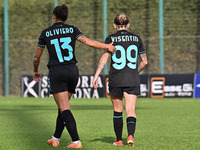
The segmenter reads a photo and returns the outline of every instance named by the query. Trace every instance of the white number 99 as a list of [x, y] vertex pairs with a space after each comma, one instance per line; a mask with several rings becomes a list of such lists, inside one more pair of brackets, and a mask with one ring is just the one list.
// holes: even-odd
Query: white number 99
[[[118, 52], [119, 50], [121, 54], [121, 57], [117, 58], [116, 55], [116, 51], [113, 55], [112, 53], [112, 59], [115, 63], [113, 65], [114, 68], [118, 70], [120, 70], [124, 68], [126, 65], [126, 58], [129, 62], [128, 64], [127, 62], [127, 66], [131, 69], [136, 69], [137, 60], [138, 50], [137, 46], [133, 45], [130, 45], [127, 49], [127, 51], [125, 51], [125, 49], [120, 45], [116, 45], [118, 46], [115, 46]], [[134, 49], [135, 55], [134, 59], [131, 55], [131, 53]]]

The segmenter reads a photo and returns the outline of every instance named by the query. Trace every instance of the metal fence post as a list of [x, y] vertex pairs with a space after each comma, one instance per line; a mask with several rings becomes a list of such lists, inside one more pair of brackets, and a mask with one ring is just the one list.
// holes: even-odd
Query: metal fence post
[[[103, 0], [103, 37], [104, 41], [107, 36], [107, 0]], [[108, 65], [107, 62], [104, 68], [104, 74], [107, 75], [108, 73]]]
[[163, 0], [159, 0], [159, 43], [160, 59], [160, 73], [163, 74], [164, 72], [164, 39], [163, 32], [164, 28], [163, 13]]
[[4, 92], [5, 90], [4, 94], [6, 97], [9, 96], [9, 36], [8, 19], [9, 21], [8, 16], [8, 0], [4, 0]]
[[58, 0], [54, 0], [54, 6], [55, 8], [58, 4]]

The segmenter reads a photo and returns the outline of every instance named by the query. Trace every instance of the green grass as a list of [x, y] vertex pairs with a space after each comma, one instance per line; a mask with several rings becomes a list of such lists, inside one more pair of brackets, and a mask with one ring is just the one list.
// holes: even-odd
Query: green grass
[[[109, 99], [103, 98], [105, 99], [71, 99], [71, 109], [77, 123], [79, 135], [83, 145], [83, 149], [88, 150], [115, 150], [128, 149], [143, 150], [147, 149], [164, 150], [191, 150], [196, 150], [200, 149], [200, 99], [146, 99], [140, 98], [138, 99], [136, 108], [137, 120], [135, 139], [136, 143], [134, 148], [127, 148], [126, 146], [118, 147], [112, 145], [115, 136], [113, 128], [112, 118], [113, 114], [112, 105]], [[70, 142], [70, 138], [65, 128], [65, 130], [61, 138], [61, 144], [59, 148], [54, 148], [48, 145], [46, 142], [53, 134], [55, 127], [55, 122], [57, 114], [57, 106], [52, 98], [41, 99], [29, 98], [23, 98], [11, 97], [7, 98], [1, 97], [0, 100], [0, 150], [34, 150], [55, 149], [57, 150], [62, 149]], [[126, 127], [126, 115], [124, 110], [124, 119], [123, 141], [126, 143], [127, 132]]]

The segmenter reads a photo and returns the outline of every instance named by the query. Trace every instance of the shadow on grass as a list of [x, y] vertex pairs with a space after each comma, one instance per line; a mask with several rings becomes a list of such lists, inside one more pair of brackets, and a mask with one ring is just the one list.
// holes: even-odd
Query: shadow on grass
[[0, 111], [16, 111], [20, 110], [19, 111], [23, 110], [23, 111], [27, 110], [36, 111], [41, 110], [39, 111], [44, 110], [56, 110], [57, 108], [56, 103], [55, 106], [53, 106], [45, 105], [47, 106], [43, 105], [42, 106], [36, 105], [9, 105], [9, 106], [7, 105], [3, 106], [2, 104], [0, 107]]
[[71, 105], [72, 110], [112, 110], [113, 108], [113, 106], [111, 105]]
[[[56, 103], [54, 106], [46, 105], [17, 105], [17, 108], [16, 105], [9, 105], [9, 108], [8, 105], [1, 105], [0, 107], [0, 111], [11, 111], [24, 110], [22, 111], [29, 110], [35, 111], [40, 110], [40, 111], [43, 110], [57, 110], [57, 108]], [[71, 105], [71, 109], [72, 111], [75, 110], [113, 110], [113, 106], [111, 105]], [[144, 107], [146, 108], [140, 107], [136, 107], [136, 111], [138, 109], [152, 109], [150, 108]], [[124, 109], [125, 111], [125, 108]]]
[[[90, 141], [93, 142], [98, 142], [99, 141], [105, 143], [113, 144], [114, 141], [115, 143], [115, 138], [111, 136], [104, 136], [106, 137], [97, 138]], [[123, 143], [126, 143], [126, 138], [121, 139], [123, 140]]]
[[[43, 116], [47, 113], [49, 113], [49, 110], [55, 111], [56, 115], [57, 111], [56, 107], [48, 106], [47, 107], [43, 105], [42, 106], [34, 105], [8, 105], [6, 106], [0, 106], [0, 111], [3, 115], [7, 116], [4, 125], [8, 131], [9, 132], [5, 135], [10, 136], [13, 138], [8, 139], [9, 144], [8, 149], [15, 147], [21, 147], [21, 143], [23, 143], [25, 148], [23, 149], [38, 149], [38, 147], [43, 146], [46, 148], [47, 144], [46, 143], [46, 139], [51, 137], [53, 133], [54, 129], [51, 128], [48, 124], [51, 119], [47, 119]], [[20, 140], [20, 145], [14, 145], [10, 144], [11, 142], [15, 137], [19, 142]], [[47, 136], [45, 140], [41, 140], [46, 136]], [[12, 136], [8, 134], [13, 134]], [[33, 144], [33, 143], [37, 143], [38, 144]], [[10, 127], [10, 123], [12, 124]], [[47, 108], [42, 108], [45, 107]]]
[[[17, 105], [17, 108], [16, 105], [9, 105], [11, 106], [6, 105], [4, 106], [0, 106], [0, 111], [9, 111], [24, 110], [31, 110], [35, 111], [40, 110], [40, 111], [43, 110], [56, 110], [57, 108], [56, 103], [54, 106], [44, 105]], [[113, 106], [111, 105], [71, 105], [71, 109], [74, 110], [112, 110], [113, 108]]]
[[[113, 106], [111, 105], [71, 105], [72, 110], [113, 110]], [[136, 105], [136, 109], [153, 109], [149, 107], [137, 107]], [[124, 107], [123, 110], [125, 110], [125, 106], [122, 107]]]

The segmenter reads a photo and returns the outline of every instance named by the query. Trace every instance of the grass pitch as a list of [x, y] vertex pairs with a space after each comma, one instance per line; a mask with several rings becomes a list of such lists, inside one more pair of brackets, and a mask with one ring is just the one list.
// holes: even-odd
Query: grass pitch
[[[138, 98], [136, 107], [137, 121], [135, 139], [136, 143], [134, 148], [129, 148], [125, 146], [117, 147], [112, 145], [115, 136], [113, 128], [113, 109], [110, 100], [105, 98], [99, 99], [71, 99], [71, 109], [77, 123], [78, 132], [85, 150], [120, 150], [124, 149], [147, 150], [155, 149], [166, 150], [196, 150], [200, 149], [200, 99], [193, 99], [185, 98], [180, 99], [178, 98], [162, 99]], [[57, 113], [57, 108], [53, 98], [47, 98], [43, 99], [10, 97], [8, 98], [0, 97], [0, 150], [36, 150], [55, 149], [57, 150], [62, 149], [70, 142], [70, 138], [65, 128], [65, 130], [61, 138], [61, 144], [59, 148], [53, 148], [46, 143], [47, 139], [51, 138], [54, 132]], [[126, 144], [127, 131], [126, 128], [126, 115], [124, 110], [123, 114], [124, 118], [123, 142]]]

